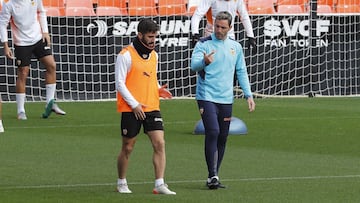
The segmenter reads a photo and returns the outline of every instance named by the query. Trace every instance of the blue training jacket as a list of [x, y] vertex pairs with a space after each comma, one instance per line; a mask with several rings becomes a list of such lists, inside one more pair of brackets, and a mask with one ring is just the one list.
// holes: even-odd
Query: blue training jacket
[[[196, 45], [192, 54], [191, 63], [191, 70], [198, 72], [197, 76], [196, 99], [201, 100], [209, 101], [222, 104], [232, 104], [234, 100], [233, 86], [234, 82], [234, 74], [236, 71], [237, 78], [246, 98], [251, 97], [252, 94], [245, 62], [242, 46], [237, 42], [228, 37], [224, 40], [218, 40], [213, 32], [211, 36], [201, 39]], [[204, 53], [209, 54], [210, 52], [215, 51], [215, 55], [213, 53], [214, 61], [206, 66], [204, 60]]]

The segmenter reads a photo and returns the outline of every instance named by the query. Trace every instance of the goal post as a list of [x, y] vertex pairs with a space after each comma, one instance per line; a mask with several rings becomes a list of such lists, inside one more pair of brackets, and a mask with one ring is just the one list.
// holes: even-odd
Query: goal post
[[[293, 15], [285, 14], [278, 14], [250, 15], [253, 26], [258, 48], [255, 54], [246, 47], [247, 41], [241, 22], [237, 17], [235, 25], [236, 38], [243, 46], [252, 90], [256, 96], [263, 97], [315, 96], [356, 96], [360, 94], [360, 13], [338, 13], [311, 15], [307, 13]], [[185, 15], [171, 16], [108, 16], [72, 17], [68, 16], [54, 17], [48, 17], [49, 27], [52, 43], [53, 52], [57, 65], [57, 89], [56, 98], [61, 101], [76, 101], [111, 100], [116, 98], [114, 67], [117, 54], [125, 46], [129, 44], [136, 35], [136, 26], [142, 17], [152, 18], [160, 24], [160, 33], [156, 49], [159, 54], [159, 84], [168, 84], [168, 88], [176, 98], [191, 98], [195, 97], [196, 74], [189, 69], [192, 50], [190, 46], [191, 32], [190, 25], [191, 15]], [[4, 58], [2, 45], [0, 45], [0, 85], [1, 97], [3, 101], [15, 101], [15, 92], [16, 72], [15, 61]], [[34, 59], [31, 64], [31, 69], [27, 84], [27, 101], [45, 101], [45, 94], [44, 67]], [[242, 97], [242, 92], [236, 82], [235, 91], [236, 97]], [[201, 33], [206, 22], [204, 17], [200, 26]]]

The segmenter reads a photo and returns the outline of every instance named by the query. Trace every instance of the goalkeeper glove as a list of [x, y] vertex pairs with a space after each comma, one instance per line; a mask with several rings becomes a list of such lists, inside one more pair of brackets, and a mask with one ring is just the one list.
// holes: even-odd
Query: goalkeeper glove
[[253, 37], [248, 37], [248, 47], [249, 49], [252, 48], [252, 53], [255, 54], [256, 54], [257, 50], [257, 46], [256, 39]]
[[191, 42], [192, 48], [194, 48], [196, 44], [199, 40], [200, 39], [200, 35], [198, 34], [194, 34], [193, 33]]

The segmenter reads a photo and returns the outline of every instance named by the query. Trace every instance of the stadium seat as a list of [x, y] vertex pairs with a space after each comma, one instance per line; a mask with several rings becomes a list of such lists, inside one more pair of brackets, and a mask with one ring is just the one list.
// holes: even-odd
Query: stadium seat
[[96, 16], [96, 15], [93, 9], [92, 8], [84, 7], [69, 7], [67, 6], [65, 10], [65, 15], [68, 16]]
[[304, 13], [304, 10], [302, 6], [300, 5], [278, 5], [277, 12], [279, 14], [297, 14]]
[[172, 15], [187, 15], [187, 11], [185, 1], [183, 0], [158, 0], [158, 11], [159, 15], [163, 16]]
[[65, 15], [65, 1], [67, 0], [43, 0], [43, 5], [45, 8], [49, 7], [53, 7], [58, 8], [61, 16]]
[[332, 8], [334, 8], [334, 7], [336, 4], [337, 0], [317, 0], [317, 5], [328, 5]]
[[360, 5], [351, 5], [340, 4], [336, 5], [336, 13], [360, 13]]
[[64, 16], [64, 13], [61, 13], [60, 8], [56, 7], [45, 7], [46, 13], [47, 16], [51, 16], [53, 17], [60, 16]]
[[126, 5], [127, 0], [98, 0], [98, 4], [96, 5], [101, 6], [105, 6], [114, 7], [125, 8], [125, 10], [127, 6]]
[[273, 0], [249, 0], [248, 3], [248, 10], [249, 14], [275, 14], [276, 12], [274, 6], [274, 4]]
[[115, 7], [119, 8], [123, 16], [124, 15], [128, 15], [127, 4], [127, 0], [98, 0], [98, 4], [97, 5], [98, 7], [102, 6], [107, 7]]
[[360, 0], [337, 0], [336, 3], [336, 4], [345, 5], [360, 5]]
[[317, 5], [317, 12], [318, 14], [333, 13], [333, 11], [331, 7], [332, 6], [326, 5]]
[[130, 16], [154, 16], [158, 15], [158, 13], [156, 9], [155, 2], [154, 0], [129, 0], [128, 3], [128, 12]]
[[309, 4], [309, 0], [276, 0], [278, 1], [274, 0], [276, 1], [275, 3], [277, 6], [282, 5], [299, 5], [301, 6], [303, 11], [307, 11], [305, 10], [307, 9]]
[[127, 11], [126, 13], [124, 13], [119, 9], [121, 8], [110, 6], [98, 6], [96, 9], [96, 15], [99, 16], [118, 16], [127, 15]]
[[300, 5], [305, 6], [309, 4], [309, 0], [277, 0], [275, 3], [278, 5]]
[[66, 7], [83, 7], [94, 8], [93, 4], [93, 0], [66, 0]]
[[57, 7], [62, 8], [60, 7], [65, 7], [65, 1], [67, 0], [43, 0], [43, 3], [44, 7]]

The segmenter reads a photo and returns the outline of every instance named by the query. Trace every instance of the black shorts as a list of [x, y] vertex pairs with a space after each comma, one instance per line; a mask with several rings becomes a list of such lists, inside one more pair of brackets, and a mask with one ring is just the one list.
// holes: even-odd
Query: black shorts
[[36, 44], [28, 46], [18, 46], [14, 45], [14, 52], [16, 59], [16, 65], [19, 67], [29, 66], [33, 55], [38, 59], [48, 55], [52, 55], [52, 51], [50, 47], [49, 46], [48, 47], [46, 42], [43, 42], [42, 38], [41, 40], [36, 43]]
[[163, 123], [163, 122], [160, 111], [153, 111], [151, 112], [145, 112], [146, 117], [145, 120], [137, 120], [133, 112], [123, 112], [121, 118], [121, 130], [122, 136], [124, 136], [130, 138], [135, 137], [140, 131], [142, 125], [145, 134], [150, 131], [159, 130], [164, 130]]

